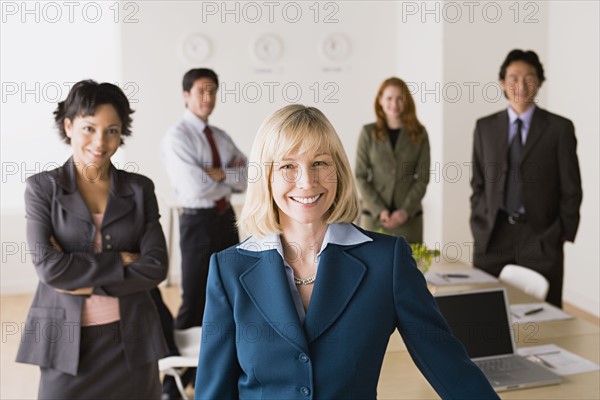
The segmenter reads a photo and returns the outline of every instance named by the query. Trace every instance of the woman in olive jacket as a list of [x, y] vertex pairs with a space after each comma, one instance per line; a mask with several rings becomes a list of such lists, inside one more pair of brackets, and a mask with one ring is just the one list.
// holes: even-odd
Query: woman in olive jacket
[[355, 174], [362, 199], [363, 214], [361, 220], [362, 227], [368, 230], [386, 233], [397, 236], [404, 236], [409, 243], [423, 242], [423, 217], [422, 202], [429, 180], [430, 156], [429, 140], [425, 128], [417, 119], [414, 101], [405, 82], [393, 76], [382, 83], [375, 99], [376, 122], [363, 126], [359, 137], [355, 170]]

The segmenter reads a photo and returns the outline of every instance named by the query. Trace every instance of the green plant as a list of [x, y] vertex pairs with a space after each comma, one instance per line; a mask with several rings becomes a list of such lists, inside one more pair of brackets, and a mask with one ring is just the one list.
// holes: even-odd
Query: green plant
[[424, 273], [428, 270], [434, 257], [440, 256], [440, 251], [436, 249], [428, 249], [424, 244], [420, 243], [411, 243], [410, 246], [415, 260], [419, 269]]
[[[410, 245], [412, 252], [413, 257], [415, 260], [419, 269], [422, 273], [426, 273], [430, 266], [434, 257], [438, 257], [440, 255], [440, 251], [436, 249], [429, 249], [422, 243], [411, 243]], [[391, 234], [381, 228], [377, 232], [385, 234]]]

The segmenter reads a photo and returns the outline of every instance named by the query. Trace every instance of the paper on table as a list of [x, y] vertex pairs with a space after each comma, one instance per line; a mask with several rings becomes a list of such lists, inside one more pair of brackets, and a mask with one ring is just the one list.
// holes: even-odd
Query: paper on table
[[473, 268], [472, 269], [462, 270], [448, 270], [444, 269], [443, 271], [429, 271], [425, 274], [425, 278], [432, 284], [437, 286], [454, 285], [489, 283], [493, 283], [498, 281], [497, 278], [479, 269]]
[[[573, 318], [573, 316], [554, 306], [548, 303], [528, 303], [526, 304], [514, 304], [510, 305], [510, 309], [513, 322], [525, 323], [526, 322], [537, 322], [569, 319]], [[526, 312], [540, 309], [542, 310], [529, 315], [525, 315]]]
[[518, 349], [518, 354], [535, 362], [539, 360], [539, 364], [551, 371], [560, 375], [568, 375], [599, 370], [600, 366], [578, 355], [568, 351], [554, 344], [544, 345], [521, 348]]

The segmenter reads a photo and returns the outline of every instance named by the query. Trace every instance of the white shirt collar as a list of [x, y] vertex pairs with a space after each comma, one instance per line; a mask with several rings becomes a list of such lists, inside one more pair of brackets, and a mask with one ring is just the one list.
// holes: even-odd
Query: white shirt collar
[[[328, 244], [342, 245], [343, 246], [356, 245], [374, 240], [361, 232], [357, 228], [350, 224], [333, 223], [329, 225], [325, 234], [324, 239], [317, 257], [324, 251]], [[237, 248], [253, 252], [258, 252], [276, 249], [283, 259], [282, 243], [281, 245], [280, 235], [275, 234], [271, 234], [263, 237], [251, 237], [237, 246]]]
[[185, 120], [192, 124], [199, 132], [204, 132], [205, 127], [209, 124], [203, 120], [193, 113], [193, 112], [186, 108], [184, 111], [183, 118]]

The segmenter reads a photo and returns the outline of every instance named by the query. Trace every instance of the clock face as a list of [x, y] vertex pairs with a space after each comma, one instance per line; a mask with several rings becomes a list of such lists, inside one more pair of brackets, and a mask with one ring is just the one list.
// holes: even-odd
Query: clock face
[[345, 60], [350, 56], [351, 52], [351, 44], [349, 38], [345, 35], [341, 33], [336, 33], [328, 35], [321, 43], [320, 48], [322, 56], [328, 61], [333, 61], [337, 62]]
[[193, 64], [197, 64], [206, 61], [211, 53], [211, 45], [209, 39], [205, 36], [197, 33], [193, 33], [184, 38], [182, 45], [181, 50], [184, 60]]
[[276, 34], [268, 33], [270, 34], [265, 34], [256, 39], [252, 45], [251, 51], [255, 58], [260, 61], [266, 63], [272, 63], [280, 59], [283, 53], [283, 44], [280, 38]]

